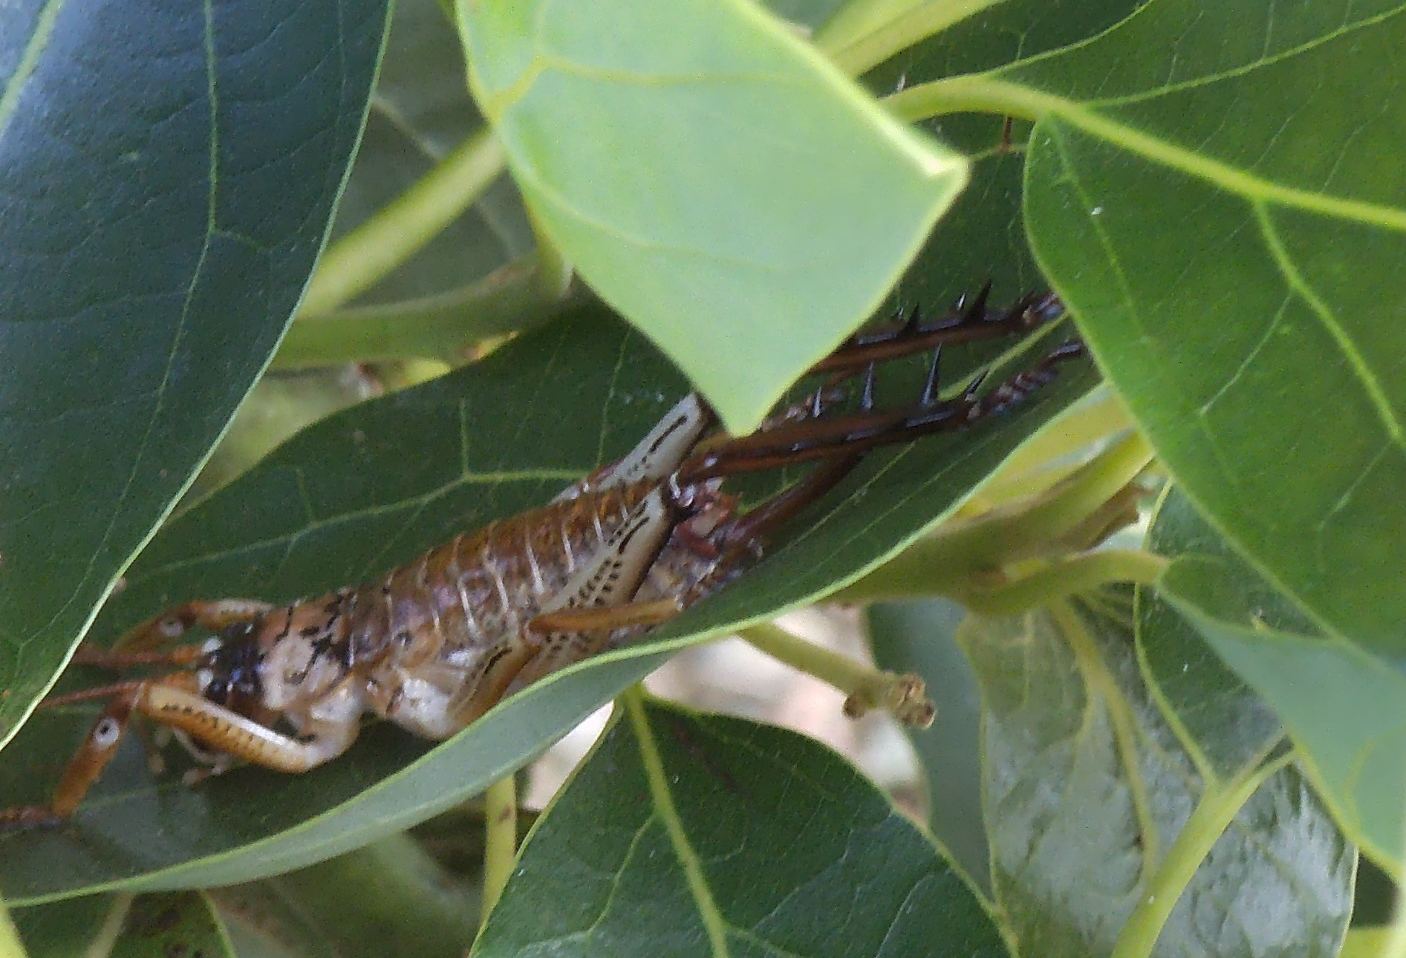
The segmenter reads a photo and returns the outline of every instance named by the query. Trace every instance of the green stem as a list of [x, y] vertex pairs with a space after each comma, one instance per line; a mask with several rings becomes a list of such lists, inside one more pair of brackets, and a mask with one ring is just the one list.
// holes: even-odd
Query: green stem
[[312, 315], [328, 312], [374, 285], [414, 254], [463, 213], [505, 169], [506, 157], [501, 144], [486, 126], [468, 138], [410, 188], [328, 248], [320, 260], [300, 308], [300, 315]]
[[535, 255], [538, 263], [537, 282], [541, 295], [550, 301], [557, 301], [566, 296], [570, 287], [573, 271], [572, 265], [555, 243], [534, 209], [528, 205], [527, 210], [528, 220], [536, 241]]
[[479, 930], [486, 924], [512, 873], [516, 860], [517, 806], [515, 779], [511, 773], [487, 787], [485, 794], [485, 833], [483, 905]]
[[352, 308], [314, 316], [303, 316], [291, 326], [274, 359], [273, 368], [297, 368], [344, 363], [421, 358], [462, 361], [465, 349], [485, 339], [534, 327], [555, 316], [579, 300], [583, 294], [579, 288], [570, 288], [565, 295], [543, 287], [536, 254], [528, 254], [468, 286], [440, 295], [400, 303]]
[[1380, 953], [1381, 958], [1406, 958], [1406, 902], [1401, 901], [1402, 897], [1398, 890], [1398, 900], [1395, 912], [1389, 932]]
[[742, 629], [739, 634], [742, 638], [764, 653], [830, 685], [846, 695], [845, 712], [854, 718], [876, 707], [892, 711], [899, 720], [910, 725], [925, 727], [930, 724], [935, 714], [932, 702], [925, 697], [922, 681], [913, 676], [880, 671], [864, 663], [804, 640], [770, 622]]
[[1048, 426], [1038, 431], [1019, 446], [981, 488], [974, 498], [991, 504], [1039, 493], [1078, 468], [1076, 454], [1109, 437], [1136, 427], [1121, 398], [1107, 384], [1103, 384]]
[[841, 9], [817, 34], [814, 42], [839, 68], [852, 76], [858, 76], [900, 52], [995, 4], [998, 0], [930, 0], [913, 7], [876, 26], [877, 17], [871, 12], [872, 2], [851, 2]]
[[0, 958], [25, 958], [26, 953], [17, 930], [3, 902], [0, 900]]
[[1225, 783], [1207, 788], [1151, 877], [1143, 894], [1120, 931], [1110, 958], [1140, 958], [1151, 955], [1167, 919], [1208, 853], [1245, 804], [1266, 780], [1289, 763], [1293, 753], [1288, 753], [1272, 761], [1249, 769]]
[[896, 116], [910, 122], [953, 113], [978, 112], [1035, 120], [1064, 103], [1059, 97], [1019, 84], [999, 79], [991, 72], [955, 76], [913, 86], [886, 97], [883, 104]]
[[1138, 550], [1109, 549], [1059, 559], [1034, 573], [991, 589], [971, 589], [959, 591], [954, 596], [975, 613], [991, 616], [1014, 615], [1047, 604], [1052, 600], [1115, 583], [1129, 582], [1146, 585], [1155, 583], [1170, 562], [1164, 557]]
[[1067, 546], [1066, 539], [1099, 514], [1146, 466], [1154, 454], [1146, 441], [1136, 432], [1127, 435], [1050, 489], [1038, 496], [997, 508], [984, 517], [953, 524], [916, 543], [883, 566], [830, 597], [833, 601], [861, 603], [948, 594], [965, 589], [973, 576], [991, 572], [1012, 561], [1036, 557]]

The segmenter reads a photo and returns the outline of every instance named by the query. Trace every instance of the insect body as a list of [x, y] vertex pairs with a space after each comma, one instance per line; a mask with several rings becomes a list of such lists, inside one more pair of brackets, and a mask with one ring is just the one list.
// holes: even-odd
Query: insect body
[[[111, 757], [133, 712], [174, 730], [218, 770], [235, 758], [285, 772], [303, 772], [340, 755], [355, 741], [363, 715], [371, 713], [427, 738], [445, 739], [475, 720], [510, 692], [562, 667], [634, 638], [722, 586], [760, 555], [769, 535], [842, 479], [869, 449], [967, 425], [1009, 406], [1052, 377], [1056, 364], [1080, 351], [1072, 342], [983, 395], [975, 384], [954, 400], [937, 399], [937, 357], [942, 343], [1022, 332], [1060, 312], [1054, 297], [1027, 297], [1003, 314], [987, 315], [984, 293], [941, 321], [854, 338], [814, 370], [831, 381], [749, 437], [713, 436], [713, 415], [696, 395], [682, 399], [628, 455], [570, 486], [547, 505], [459, 536], [378, 580], [281, 606], [243, 599], [187, 602], [137, 627], [110, 650], [80, 649], [75, 660], [117, 669], [169, 665], [178, 671], [58, 696], [49, 703], [106, 697], [108, 704], [68, 767], [49, 805], [0, 809], [0, 827], [32, 827], [60, 822], [72, 813]], [[933, 348], [929, 378], [917, 406], [894, 412], [875, 411], [872, 396], [874, 364], [886, 358]], [[721, 487], [723, 476], [809, 460], [820, 462], [802, 481], [745, 513]], [[839, 384], [864, 372], [859, 408], [829, 416]], [[203, 645], [170, 645], [195, 626], [215, 635]]]

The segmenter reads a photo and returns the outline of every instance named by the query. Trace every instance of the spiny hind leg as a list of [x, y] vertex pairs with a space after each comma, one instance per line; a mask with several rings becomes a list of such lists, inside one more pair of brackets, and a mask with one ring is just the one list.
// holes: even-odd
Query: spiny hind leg
[[713, 425], [715, 417], [696, 393], [690, 393], [677, 403], [629, 453], [619, 460], [596, 470], [555, 497], [555, 501], [574, 499], [589, 490], [605, 489], [646, 479], [662, 479], [677, 469]]
[[143, 622], [124, 633], [113, 645], [113, 651], [138, 652], [155, 648], [180, 640], [190, 628], [198, 627], [214, 633], [234, 624], [249, 621], [272, 610], [274, 606], [265, 602], [246, 599], [226, 599], [222, 600], [195, 600], [176, 605]]

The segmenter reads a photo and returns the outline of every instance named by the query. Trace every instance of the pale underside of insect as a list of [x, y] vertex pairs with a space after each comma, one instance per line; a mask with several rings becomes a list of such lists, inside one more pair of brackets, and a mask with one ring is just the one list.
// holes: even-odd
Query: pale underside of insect
[[[979, 380], [953, 400], [938, 398], [938, 358], [943, 344], [1017, 334], [1049, 321], [1063, 311], [1053, 296], [1027, 296], [1005, 312], [987, 313], [985, 291], [935, 322], [918, 323], [916, 311], [902, 327], [854, 337], [811, 371], [829, 380], [749, 436], [734, 439], [715, 432], [713, 415], [697, 395], [685, 396], [627, 456], [571, 485], [546, 505], [459, 536], [378, 580], [281, 605], [243, 599], [186, 602], [146, 621], [107, 649], [80, 647], [74, 661], [118, 670], [165, 666], [178, 669], [50, 698], [46, 705], [101, 698], [108, 703], [67, 766], [49, 804], [0, 808], [0, 829], [52, 826], [69, 818], [115, 752], [134, 713], [173, 730], [217, 772], [236, 759], [288, 773], [307, 771], [340, 755], [352, 745], [368, 712], [429, 739], [446, 739], [482, 715], [504, 696], [568, 665], [635, 639], [721, 587], [761, 556], [769, 535], [838, 483], [870, 449], [965, 427], [1013, 405], [1053, 377], [1056, 364], [1081, 352], [1078, 342], [1066, 343], [1034, 365], [984, 393]], [[934, 355], [918, 404], [896, 412], [873, 409], [874, 364], [927, 349]], [[721, 486], [724, 475], [817, 461], [807, 477], [745, 513]], [[842, 382], [863, 374], [857, 408], [831, 415]], [[178, 644], [195, 627], [214, 635], [203, 644]]]

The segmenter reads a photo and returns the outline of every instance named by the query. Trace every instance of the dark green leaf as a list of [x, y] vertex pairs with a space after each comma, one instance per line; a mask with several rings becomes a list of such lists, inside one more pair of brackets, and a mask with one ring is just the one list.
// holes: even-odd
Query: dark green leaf
[[664, 349], [703, 391], [733, 431], [750, 431], [792, 382], [873, 312], [967, 178], [963, 160], [903, 128], [778, 21], [742, 0], [695, 0], [665, 4], [599, 2], [586, 6], [535, 3], [460, 5], [460, 20], [477, 100], [495, 124], [519, 187], [552, 236], [589, 284]]
[[29, 958], [75, 958], [80, 955], [92, 955], [104, 958], [235, 958], [235, 952], [222, 923], [205, 895], [199, 892], [102, 896], [24, 909], [15, 915]]
[[[1348, 922], [1355, 854], [1294, 768], [1280, 768], [1264, 781], [1251, 771], [1238, 780], [1254, 794], [1242, 806], [1234, 788], [1207, 789], [1143, 685], [1133, 651], [1131, 623], [1111, 605], [1097, 613], [1063, 604], [1016, 619], [971, 621], [959, 633], [976, 670], [983, 691], [986, 811], [995, 893], [1020, 942], [1038, 942], [1041, 958], [1108, 954], [1117, 941], [1132, 955], [1334, 956]], [[1174, 898], [1164, 925], [1126, 924]], [[1177, 866], [1196, 864], [1194, 875], [1178, 876]]]
[[138, 3], [91, 6], [22, 0], [0, 12], [0, 355], [6, 359], [0, 386], [0, 656], [0, 742], [8, 739], [52, 680], [114, 580], [179, 495], [268, 359], [313, 265], [359, 131], [385, 26], [386, 3], [245, 3], [153, 9]]
[[[465, 140], [484, 122], [467, 91], [463, 51], [452, 23], [435, 0], [403, 0], [396, 5], [379, 79], [371, 103], [365, 132], [333, 225], [333, 242], [405, 191]], [[471, 208], [412, 258], [358, 299], [356, 303], [391, 302], [443, 293], [467, 284], [533, 249], [533, 238], [518, 192], [509, 178], [501, 176]]]
[[116, 934], [130, 905], [131, 897], [98, 895], [48, 905], [12, 910], [11, 915], [20, 933], [28, 958], [65, 958], [85, 954], [98, 936], [110, 923], [109, 936]]
[[1246, 603], [1233, 569], [1219, 561], [1188, 556], [1178, 559], [1163, 577], [1164, 593], [1232, 669], [1274, 707], [1302, 755], [1303, 765], [1346, 833], [1381, 866], [1396, 875], [1402, 874], [1402, 849], [1406, 842], [1406, 813], [1402, 799], [1406, 786], [1406, 679], [1399, 667], [1343, 639], [1283, 631], [1261, 625], [1254, 607]]
[[374, 381], [354, 367], [326, 368], [294, 371], [270, 370], [261, 377], [244, 401], [182, 501], [187, 504], [202, 498], [240, 474], [297, 431], [331, 413], [367, 398], [377, 389]]
[[1032, 241], [1042, 264], [1076, 314], [1096, 355], [1185, 491], [1238, 549], [1325, 625], [1352, 640], [1397, 654], [1406, 649], [1406, 510], [1386, 507], [1406, 484], [1406, 328], [1391, 319], [1406, 309], [1406, 294], [1397, 278], [1406, 264], [1406, 172], [1394, 152], [1406, 133], [1406, 104], [1389, 63], [1406, 42], [1406, 9], [1398, 0], [1212, 4], [1191, 0], [1155, 0], [1121, 25], [1088, 43], [990, 75], [963, 79], [950, 89], [959, 96], [991, 97], [1041, 119], [1032, 138], [1026, 206]]
[[939, 711], [931, 729], [909, 729], [908, 735], [919, 757], [925, 777], [929, 802], [928, 826], [954, 859], [983, 888], [989, 887], [989, 852], [982, 820], [981, 794], [980, 703], [973, 670], [955, 641], [955, 632], [965, 613], [962, 607], [945, 599], [915, 602], [877, 604], [866, 611], [875, 661], [886, 670], [920, 675]]
[[842, 956], [1007, 955], [1000, 933], [966, 882], [879, 792], [833, 752], [795, 733], [742, 720], [687, 712], [666, 704], [633, 700], [530, 835], [519, 864], [473, 952], [474, 956], [735, 956]]
[[264, 951], [277, 955], [276, 947], [283, 947], [286, 954], [306, 958], [323, 953], [343, 958], [382, 958], [398, 954], [423, 958], [457, 958], [465, 953], [478, 922], [478, 894], [454, 881], [407, 835], [394, 835], [342, 856], [260, 882], [215, 890], [210, 893], [226, 922], [248, 940], [264, 942]]
[[[658, 633], [661, 640], [598, 658], [528, 689], [436, 750], [385, 725], [367, 730], [348, 759], [296, 777], [243, 768], [191, 790], [148, 775], [136, 742], [131, 742], [71, 825], [56, 832], [0, 835], [0, 880], [7, 898], [58, 896], [115, 882], [165, 888], [247, 881], [332, 856], [429, 817], [514, 769], [662, 660], [665, 651], [812, 600], [875, 567], [945, 515], [1027, 435], [1092, 386], [1093, 370], [1074, 364], [1024, 406], [967, 433], [943, 435], [872, 456], [838, 491], [817, 505], [747, 574]], [[130, 574], [128, 587], [107, 607], [94, 635], [104, 641], [171, 603], [195, 596], [251, 596], [281, 601], [369, 578], [464, 530], [545, 502], [571, 479], [627, 450], [683, 392], [681, 378], [642, 338], [597, 309], [522, 338], [481, 363], [425, 385], [339, 413], [300, 434], [241, 478], [175, 520], [154, 540]], [[0, 804], [40, 800], [79, 735], [84, 713], [43, 713], [0, 768]], [[889, 369], [880, 392], [911, 403], [926, 364]], [[957, 384], [970, 369], [972, 356], [956, 350], [944, 364]]]

